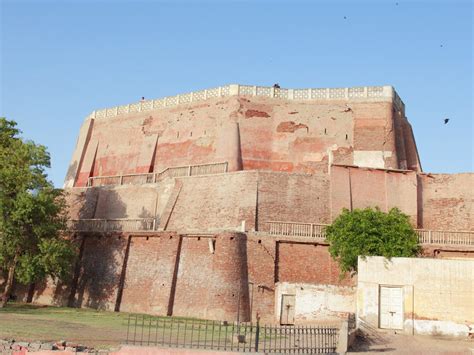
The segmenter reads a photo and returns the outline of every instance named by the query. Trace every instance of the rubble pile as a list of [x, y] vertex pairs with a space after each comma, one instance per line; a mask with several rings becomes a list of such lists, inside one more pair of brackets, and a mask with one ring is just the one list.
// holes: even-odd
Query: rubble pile
[[13, 339], [5, 340], [0, 339], [0, 353], [8, 353], [11, 351], [25, 351], [31, 352], [48, 350], [46, 351], [70, 351], [75, 353], [80, 352], [91, 353], [95, 353], [102, 352], [90, 347], [89, 347], [73, 342], [69, 342], [62, 340], [55, 342], [48, 342], [36, 341], [32, 342], [22, 341], [17, 341]]

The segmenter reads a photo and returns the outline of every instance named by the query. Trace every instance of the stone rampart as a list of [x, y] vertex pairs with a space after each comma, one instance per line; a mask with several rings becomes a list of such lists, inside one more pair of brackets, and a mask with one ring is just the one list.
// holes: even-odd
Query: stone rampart
[[[354, 312], [354, 304], [350, 301], [358, 279], [347, 277], [341, 279], [338, 265], [329, 255], [328, 246], [324, 241], [296, 236], [278, 236], [260, 232], [225, 232], [214, 234], [180, 234], [164, 232], [152, 232], [140, 234], [116, 232], [105, 234], [76, 233], [76, 240], [82, 246], [72, 282], [58, 285], [50, 280], [45, 284], [37, 284], [30, 300], [39, 303], [76, 306], [162, 315], [175, 315], [233, 321], [255, 320], [258, 313], [263, 322], [279, 322], [282, 292], [294, 290], [298, 304], [297, 323], [342, 317]], [[462, 257], [472, 260], [474, 254], [461, 256], [455, 248], [439, 247], [431, 257], [440, 258]], [[27, 300], [27, 289], [17, 287], [16, 294], [19, 299]], [[305, 303], [309, 298], [315, 301], [312, 307]], [[323, 293], [333, 301], [324, 300]]]
[[337, 217], [342, 209], [377, 207], [384, 211], [396, 207], [409, 216], [415, 228], [428, 230], [473, 231], [472, 212], [473, 197], [471, 189], [473, 174], [425, 174], [419, 175], [412, 171], [360, 168], [349, 166], [333, 166], [329, 175], [323, 172], [312, 174], [259, 171], [241, 171], [208, 175], [166, 179], [155, 184], [124, 185], [68, 190], [71, 207], [71, 219], [119, 219], [156, 220], [155, 230], [163, 230], [179, 232], [215, 233], [221, 230], [242, 230], [243, 225], [245, 231], [266, 230], [266, 222], [274, 221], [304, 223], [327, 224]]
[[399, 168], [420, 169], [415, 143], [403, 111], [399, 107], [398, 96], [391, 86], [332, 89], [285, 89], [238, 86], [217, 90], [218, 95], [205, 95], [200, 99], [186, 101], [166, 100], [170, 104], [154, 106], [148, 102], [131, 105], [126, 109], [108, 109], [94, 113], [93, 117], [87, 118], [81, 129], [65, 182], [66, 187], [87, 185], [91, 177], [137, 174], [157, 174], [170, 167], [227, 162], [229, 171], [248, 170], [264, 170], [313, 173], [319, 171], [327, 171], [331, 163], [365, 166], [377, 168]]

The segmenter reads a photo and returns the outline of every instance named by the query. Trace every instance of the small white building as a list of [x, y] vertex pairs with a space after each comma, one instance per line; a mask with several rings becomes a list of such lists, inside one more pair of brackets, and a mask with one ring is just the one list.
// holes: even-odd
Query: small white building
[[393, 258], [389, 260], [383, 257], [359, 257], [358, 266], [357, 311], [357, 326], [362, 329], [365, 327], [397, 330], [409, 334], [420, 334], [457, 337], [467, 337], [474, 332], [474, 259]]

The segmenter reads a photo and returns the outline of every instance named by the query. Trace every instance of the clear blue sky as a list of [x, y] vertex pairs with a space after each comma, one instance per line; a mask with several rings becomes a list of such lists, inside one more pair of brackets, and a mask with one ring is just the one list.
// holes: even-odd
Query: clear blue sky
[[[390, 84], [394, 86], [406, 104], [406, 113], [414, 129], [423, 169], [430, 172], [473, 172], [473, 99], [472, 28], [473, 6], [471, 1], [326, 1], [111, 1], [43, 1], [1, 0], [1, 90], [0, 115], [17, 121], [25, 137], [47, 146], [52, 156], [51, 180], [61, 187], [81, 123], [86, 115], [95, 109], [133, 102], [141, 97], [154, 98], [232, 83], [268, 85], [278, 82], [284, 87], [336, 87]], [[447, 126], [442, 123], [445, 117], [452, 119]]]

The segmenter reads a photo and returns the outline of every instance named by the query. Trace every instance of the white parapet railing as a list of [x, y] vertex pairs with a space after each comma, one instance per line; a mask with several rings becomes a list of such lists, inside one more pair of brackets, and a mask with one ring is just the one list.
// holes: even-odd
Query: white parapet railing
[[[328, 225], [324, 224], [305, 223], [293, 222], [269, 221], [271, 222], [263, 222], [264, 227], [263, 231], [276, 236], [289, 236], [326, 239], [326, 234], [325, 230]], [[417, 229], [416, 231], [418, 238], [420, 244], [460, 246], [474, 246], [474, 231], [432, 230], [425, 230]]]
[[328, 226], [325, 224], [303, 223], [289, 222], [272, 221], [263, 223], [265, 227], [264, 231], [269, 233], [270, 235], [283, 236], [292, 236], [325, 239], [326, 237], [325, 228]]
[[109, 176], [103, 176], [89, 177], [87, 185], [88, 187], [92, 187], [112, 185], [123, 185], [132, 184], [134, 185], [150, 183], [155, 183], [165, 178], [171, 178], [191, 176], [207, 175], [224, 173], [228, 172], [228, 162], [220, 162], [218, 163], [202, 164], [174, 167], [170, 167], [160, 172], [156, 173], [128, 174]]
[[474, 246], [474, 231], [469, 231], [429, 230], [416, 230], [421, 244], [455, 245], [466, 246]]
[[[72, 231], [83, 232], [127, 232], [154, 231], [158, 229], [159, 221], [155, 218], [137, 218], [133, 219], [121, 218], [116, 219], [90, 219], [70, 220], [68, 223], [68, 229]], [[263, 222], [264, 230], [262, 231], [274, 236], [304, 237], [325, 240], [326, 236], [325, 228], [329, 225], [325, 224], [272, 221], [271, 221], [269, 222]], [[420, 244], [427, 245], [474, 246], [474, 231], [460, 231], [420, 230], [416, 230]]]
[[127, 232], [150, 231], [156, 230], [158, 221], [154, 218], [139, 218], [135, 219], [120, 218], [116, 219], [90, 219], [70, 220], [68, 223], [68, 229], [72, 231], [81, 232]]
[[405, 105], [392, 86], [370, 86], [343, 88], [313, 88], [291, 89], [272, 87], [249, 85], [231, 84], [214, 88], [173, 96], [150, 100], [145, 100], [131, 104], [102, 109], [93, 111], [89, 118], [101, 119], [129, 113], [144, 112], [203, 101], [208, 99], [238, 95], [247, 96], [258, 96], [291, 100], [297, 100], [301, 101], [308, 100], [359, 100], [376, 98], [391, 98], [398, 110], [405, 112]]

